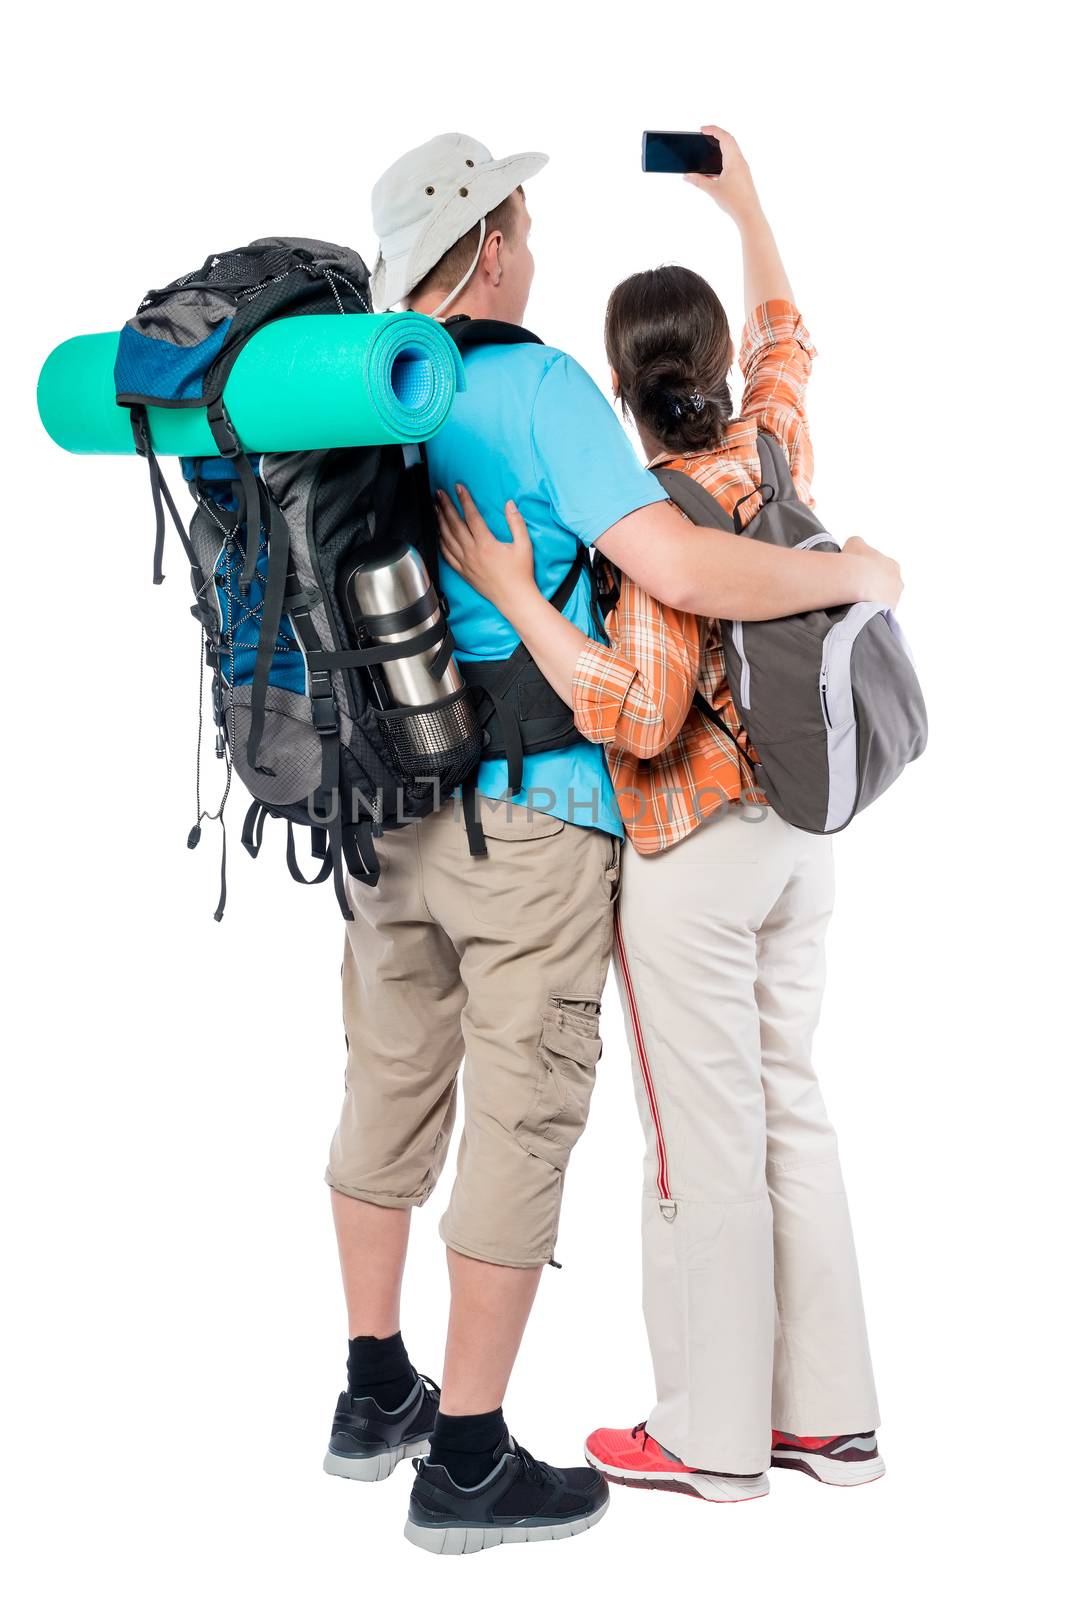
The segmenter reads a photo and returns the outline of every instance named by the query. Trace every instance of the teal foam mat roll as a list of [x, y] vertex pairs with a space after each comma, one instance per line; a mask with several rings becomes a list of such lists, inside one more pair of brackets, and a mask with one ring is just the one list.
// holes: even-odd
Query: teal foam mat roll
[[[457, 389], [463, 387], [463, 365], [451, 337], [435, 321], [414, 311], [376, 315], [312, 315], [279, 319], [262, 327], [239, 353], [224, 390], [224, 402], [244, 448], [253, 453], [423, 441], [433, 436], [447, 419]], [[38, 382], [37, 401], [42, 423], [53, 440], [67, 451], [88, 454], [134, 454], [129, 412], [115, 402], [114, 370], [119, 336], [116, 332], [75, 337], [56, 348], [46, 360]], [[203, 408], [178, 409], [147, 407], [152, 446], [159, 455], [209, 456], [218, 454]]]

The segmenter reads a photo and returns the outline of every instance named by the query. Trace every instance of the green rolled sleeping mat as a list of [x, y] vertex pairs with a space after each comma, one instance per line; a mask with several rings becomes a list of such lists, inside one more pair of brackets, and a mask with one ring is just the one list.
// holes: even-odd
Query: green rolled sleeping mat
[[[454, 342], [438, 323], [417, 312], [359, 315], [305, 315], [279, 319], [260, 327], [238, 354], [223, 393], [226, 409], [245, 450], [255, 453], [311, 450], [391, 443], [413, 443], [431, 438], [446, 421], [457, 389], [463, 387], [463, 367]], [[135, 454], [129, 409], [116, 403], [115, 370], [119, 333], [110, 332], [75, 337], [58, 346], [45, 362], [37, 385], [39, 418], [53, 441], [70, 452], [85, 454]], [[158, 455], [198, 457], [219, 455], [203, 407], [173, 409], [148, 405], [147, 416], [151, 444]]]

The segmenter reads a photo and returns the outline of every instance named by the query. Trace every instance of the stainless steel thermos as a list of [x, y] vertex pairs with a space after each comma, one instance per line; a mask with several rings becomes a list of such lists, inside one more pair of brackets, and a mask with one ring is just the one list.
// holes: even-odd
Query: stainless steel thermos
[[[439, 659], [442, 639], [432, 637], [424, 651], [386, 662], [372, 669], [381, 688], [379, 717], [401, 770], [409, 776], [440, 776], [470, 766], [481, 747], [481, 726], [455, 658], [450, 655], [443, 672], [435, 676], [430, 669]], [[422, 556], [408, 544], [393, 549], [353, 570], [348, 583], [348, 606], [351, 617], [375, 645], [402, 643], [433, 632], [442, 612]]]

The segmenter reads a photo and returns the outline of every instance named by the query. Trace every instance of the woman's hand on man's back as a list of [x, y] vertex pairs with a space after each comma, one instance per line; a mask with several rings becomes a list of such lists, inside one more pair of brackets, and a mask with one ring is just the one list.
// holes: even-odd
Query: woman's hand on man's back
[[538, 592], [534, 574], [533, 548], [526, 522], [513, 501], [506, 503], [505, 516], [511, 538], [510, 542], [496, 537], [485, 521], [466, 487], [459, 483], [455, 488], [460, 510], [447, 494], [439, 490], [435, 498], [441, 552], [451, 567], [507, 617], [516, 601]]

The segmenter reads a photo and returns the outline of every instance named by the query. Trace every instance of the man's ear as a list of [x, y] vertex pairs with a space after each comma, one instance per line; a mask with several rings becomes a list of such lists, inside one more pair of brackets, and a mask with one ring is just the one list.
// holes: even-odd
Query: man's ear
[[502, 257], [503, 235], [498, 229], [488, 235], [483, 247], [481, 262], [481, 268], [487, 274], [491, 287], [499, 286], [503, 269]]

